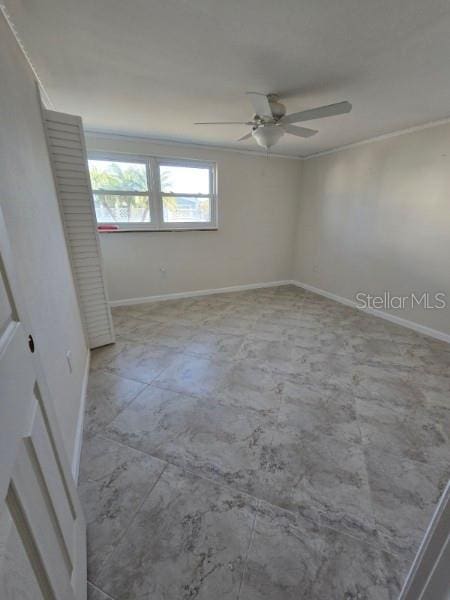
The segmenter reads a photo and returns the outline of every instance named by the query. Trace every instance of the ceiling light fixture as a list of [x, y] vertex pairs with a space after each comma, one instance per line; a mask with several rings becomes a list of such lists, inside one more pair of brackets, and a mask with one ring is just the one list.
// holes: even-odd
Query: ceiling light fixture
[[276, 144], [280, 140], [284, 133], [282, 128], [274, 124], [265, 124], [252, 131], [252, 135], [258, 144], [266, 149], [267, 149]]

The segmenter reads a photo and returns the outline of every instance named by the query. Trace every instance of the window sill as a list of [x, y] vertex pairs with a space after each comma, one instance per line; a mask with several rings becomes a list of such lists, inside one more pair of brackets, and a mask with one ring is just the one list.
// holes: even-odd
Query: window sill
[[113, 229], [109, 230], [97, 229], [99, 234], [109, 234], [132, 233], [157, 233], [180, 232], [199, 232], [218, 231], [218, 227], [209, 227], [201, 228], [195, 227], [197, 228], [185, 228], [163, 229], [147, 229], [139, 228]]

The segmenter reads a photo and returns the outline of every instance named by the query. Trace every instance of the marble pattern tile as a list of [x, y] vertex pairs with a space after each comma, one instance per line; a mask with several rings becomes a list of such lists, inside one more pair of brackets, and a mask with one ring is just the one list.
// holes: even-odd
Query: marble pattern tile
[[225, 383], [228, 372], [232, 369], [231, 365], [222, 361], [213, 361], [205, 358], [183, 354], [172, 358], [169, 366], [165, 369], [156, 377], [155, 382], [158, 386], [162, 387], [183, 393], [195, 395], [201, 397], [207, 397], [214, 393], [221, 384]]
[[386, 338], [380, 337], [375, 337], [366, 334], [351, 337], [351, 354], [355, 362], [362, 364], [373, 364], [404, 365], [409, 366], [409, 362], [406, 360], [397, 344], [391, 340], [386, 335]]
[[117, 343], [93, 351], [80, 479], [80, 490], [88, 522], [89, 597], [93, 600], [206, 600], [278, 600], [301, 599], [395, 600], [450, 472], [450, 346], [296, 287], [286, 286], [113, 308], [118, 337]]
[[444, 432], [444, 425], [426, 411], [419, 409], [409, 411], [403, 408], [387, 408], [385, 404], [373, 399], [364, 400], [357, 398], [356, 404], [363, 442], [368, 446], [389, 452], [391, 455], [431, 464], [435, 463], [448, 464], [450, 455], [448, 435]]
[[245, 491], [253, 491], [254, 481], [266, 448], [270, 442], [275, 425], [275, 418], [270, 411], [254, 411], [225, 405], [221, 403], [182, 394], [154, 386], [150, 386], [135, 399], [107, 428], [105, 433], [108, 437], [190, 470], [203, 476], [223, 482]]
[[265, 414], [269, 413], [276, 419], [281, 401], [281, 395], [284, 388], [284, 377], [278, 373], [268, 372], [260, 368], [247, 365], [247, 363], [237, 362], [227, 374], [226, 379], [215, 392], [214, 397], [222, 404], [246, 410], [250, 410]]
[[354, 361], [350, 356], [342, 354], [325, 351], [309, 351], [304, 348], [295, 347], [294, 351], [294, 360], [295, 370], [293, 375], [300, 380], [325, 385], [331, 388], [351, 390], [353, 379]]
[[189, 339], [184, 347], [184, 352], [208, 358], [232, 360], [236, 355], [244, 339], [243, 335], [217, 333], [210, 331], [201, 330], [195, 332]]
[[112, 556], [95, 580], [99, 587], [120, 600], [144, 600], [187, 599], [209, 600], [213, 598], [233, 600], [237, 597], [254, 520], [254, 503], [251, 498], [169, 466], [145, 501], [125, 535], [118, 543]]
[[133, 333], [137, 328], [145, 327], [148, 333], [150, 330], [151, 326], [159, 325], [159, 323], [146, 321], [145, 317], [137, 317], [123, 312], [114, 318], [114, 328], [117, 340], [140, 341], [140, 339], [134, 336]]
[[88, 582], [87, 589], [87, 600], [111, 600], [111, 596], [106, 595], [106, 594]]
[[125, 341], [118, 338], [115, 344], [111, 344], [94, 349], [91, 351], [90, 364], [90, 368], [91, 372], [99, 369], [103, 369], [107, 368], [111, 361], [124, 349], [125, 345]]
[[313, 528], [309, 523], [292, 523], [280, 509], [261, 503], [257, 514], [252, 542], [249, 552], [240, 598], [247, 600], [318, 600], [331, 599], [390, 600], [388, 576], [380, 548], [375, 544], [370, 544], [324, 527]]
[[432, 344], [430, 343], [424, 344], [419, 342], [414, 344], [409, 343], [399, 344], [400, 351], [405, 362], [409, 365], [429, 373], [438, 375], [445, 374], [450, 377], [450, 352], [437, 343]]
[[88, 563], [88, 575], [90, 579], [95, 577], [100, 568], [114, 548], [119, 538], [123, 534], [141, 503], [157, 481], [166, 465], [164, 462], [101, 437], [97, 436], [84, 442], [81, 459], [79, 491], [87, 523]]
[[304, 432], [315, 436], [334, 436], [339, 439], [357, 443], [361, 441], [361, 437], [354, 399], [348, 392], [338, 389], [331, 389], [324, 385], [291, 381], [286, 381], [282, 384], [281, 401], [278, 418], [278, 428], [288, 439], [290, 433]]
[[145, 384], [118, 376], [113, 373], [102, 370], [91, 371], [88, 383], [86, 402], [84, 430], [85, 435], [93, 435], [103, 430], [105, 426], [111, 422], [117, 415], [124, 408], [145, 388]]
[[152, 342], [161, 346], [169, 347], [179, 351], [184, 350], [196, 331], [193, 324], [175, 323], [168, 322], [160, 323], [155, 321], [151, 323], [142, 323], [130, 332], [136, 341], [144, 343], [148, 342]]
[[111, 356], [107, 362], [103, 360], [101, 367], [123, 377], [145, 383], [149, 383], [164, 371], [167, 367], [178, 359], [178, 355], [174, 349], [166, 346], [150, 343], [141, 343], [125, 342], [119, 346], [117, 353]]
[[285, 427], [276, 431], [254, 486], [256, 496], [303, 517], [318, 519], [325, 524], [359, 537], [374, 537], [376, 532], [365, 461], [363, 450], [359, 444], [353, 444], [333, 436], [321, 435], [317, 437], [306, 432], [297, 432], [294, 427]]
[[388, 409], [402, 408], [409, 411], [413, 411], [419, 408], [426, 408], [426, 397], [419, 385], [408, 378], [408, 374], [404, 378], [399, 370], [389, 371], [386, 368], [374, 365], [364, 365], [357, 368], [354, 373], [353, 380], [353, 387], [354, 395], [362, 400], [375, 401], [380, 405]]
[[440, 497], [450, 476], [450, 469], [448, 463], [446, 468], [414, 461], [407, 458], [399, 458], [379, 449], [369, 447], [365, 450], [367, 461], [367, 467], [376, 526], [380, 536], [387, 550], [392, 554], [403, 558], [404, 562], [411, 563], [413, 559]]
[[412, 564], [412, 560], [408, 554], [409, 553], [393, 554], [383, 550], [382, 555], [385, 567], [387, 586], [391, 600], [398, 600], [401, 591]]
[[293, 345], [287, 340], [266, 340], [250, 334], [246, 338], [237, 356], [237, 360], [251, 366], [260, 368], [267, 371], [272, 371], [282, 373], [295, 373], [297, 368], [295, 362], [293, 352]]
[[239, 335], [244, 333], [250, 331], [253, 325], [253, 319], [247, 316], [247, 317], [240, 316], [238, 317], [232, 314], [226, 314], [207, 319], [204, 323], [206, 329], [221, 333], [234, 334]]

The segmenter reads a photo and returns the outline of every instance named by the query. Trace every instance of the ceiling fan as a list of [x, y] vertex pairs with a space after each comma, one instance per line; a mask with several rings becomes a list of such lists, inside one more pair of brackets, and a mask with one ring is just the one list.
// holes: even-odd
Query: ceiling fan
[[243, 141], [253, 137], [258, 144], [267, 149], [277, 143], [285, 133], [299, 137], [307, 138], [317, 134], [317, 130], [297, 126], [292, 124], [305, 121], [343, 114], [351, 112], [352, 107], [351, 103], [346, 101], [318, 107], [286, 115], [286, 107], [281, 103], [277, 94], [265, 94], [257, 92], [245, 92], [252, 104], [255, 113], [252, 121], [242, 122], [198, 122], [194, 125], [244, 125], [251, 126], [252, 130], [236, 141]]

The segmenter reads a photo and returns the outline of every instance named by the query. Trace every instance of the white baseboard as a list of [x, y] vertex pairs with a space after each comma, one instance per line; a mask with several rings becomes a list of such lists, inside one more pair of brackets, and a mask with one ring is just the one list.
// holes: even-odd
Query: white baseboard
[[280, 281], [277, 281], [238, 285], [221, 288], [198, 290], [185, 292], [173, 293], [143, 297], [109, 301], [111, 307], [123, 306], [162, 301], [166, 300], [177, 299], [224, 293], [241, 291], [285, 285], [295, 285], [295, 282], [288, 280], [284, 280]]
[[304, 289], [325, 297], [345, 305], [389, 321], [396, 324], [413, 330], [417, 332], [450, 344], [450, 334], [445, 333], [400, 317], [384, 311], [373, 309], [363, 309], [359, 307], [355, 301], [349, 299], [321, 289], [305, 283], [297, 281], [292, 281], [293, 284]]
[[351, 300], [344, 297], [339, 296], [333, 293], [320, 289], [308, 284], [297, 281], [293, 281], [293, 284], [301, 288], [312, 292], [345, 305], [354, 308], [358, 308], [355, 302]]
[[109, 303], [111, 307], [123, 306], [185, 298], [241, 291], [285, 285], [294, 285], [302, 288], [363, 312], [382, 318], [396, 324], [413, 330], [417, 332], [450, 344], [450, 334], [448, 334], [383, 311], [374, 309], [361, 309], [355, 301], [349, 299], [296, 280], [283, 280], [277, 281], [238, 285], [220, 288], [199, 290], [142, 297], [110, 301]]
[[83, 378], [80, 401], [80, 406], [77, 424], [72, 462], [72, 476], [76, 484], [78, 480], [82, 443], [83, 439], [83, 430], [85, 410], [88, 380], [90, 368], [90, 351], [88, 351]]

